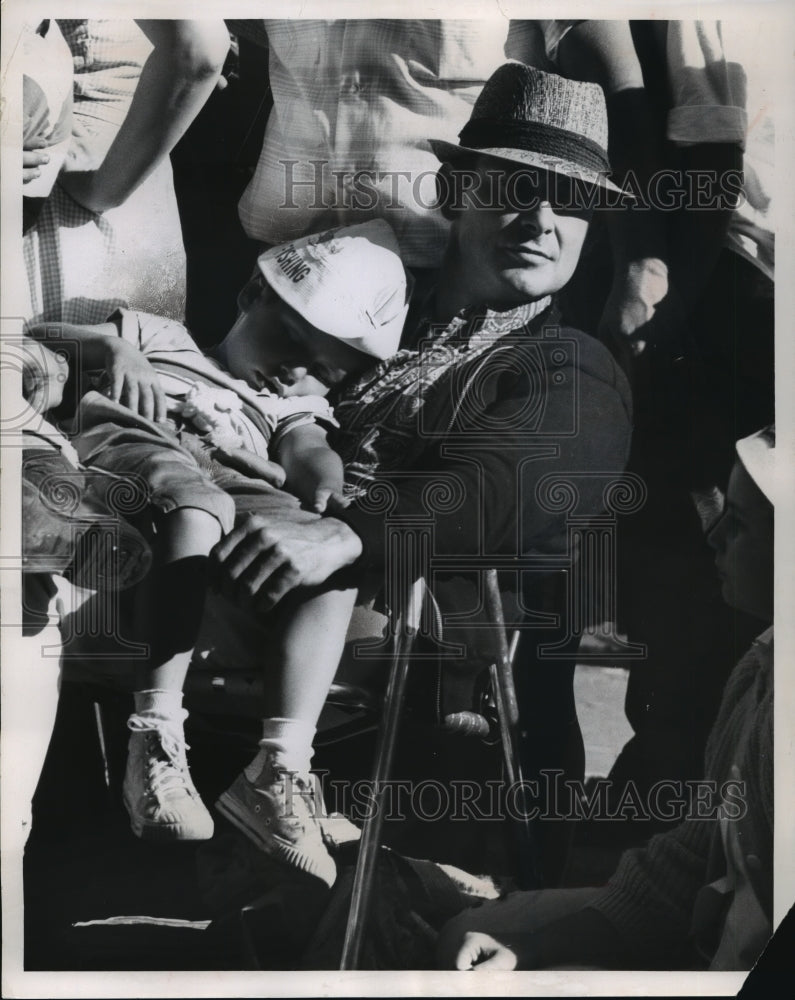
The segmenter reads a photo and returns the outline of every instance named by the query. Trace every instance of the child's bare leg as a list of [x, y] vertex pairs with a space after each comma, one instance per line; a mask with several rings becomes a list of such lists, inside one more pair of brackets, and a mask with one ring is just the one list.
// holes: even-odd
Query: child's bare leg
[[356, 589], [322, 591], [293, 604], [281, 635], [278, 663], [279, 671], [270, 671], [266, 679], [266, 711], [274, 716], [299, 720], [315, 728], [340, 661], [357, 593]]
[[324, 832], [317, 818], [317, 792], [309, 774], [317, 722], [340, 660], [357, 593], [356, 589], [319, 591], [285, 608], [286, 618], [274, 660], [278, 669], [266, 672], [266, 713], [259, 753], [217, 803], [221, 813], [255, 842], [263, 850], [333, 885], [337, 870], [324, 842]]
[[195, 790], [188, 771], [183, 726], [187, 714], [182, 707], [182, 689], [198, 635], [206, 594], [208, 553], [222, 533], [218, 519], [201, 509], [178, 509], [162, 517], [157, 530], [154, 567], [136, 594], [136, 631], [149, 648], [147, 660], [139, 667], [135, 694], [135, 711], [127, 723], [132, 731], [124, 787], [124, 799], [132, 821], [133, 832], [148, 839], [204, 840], [213, 835], [213, 821]]

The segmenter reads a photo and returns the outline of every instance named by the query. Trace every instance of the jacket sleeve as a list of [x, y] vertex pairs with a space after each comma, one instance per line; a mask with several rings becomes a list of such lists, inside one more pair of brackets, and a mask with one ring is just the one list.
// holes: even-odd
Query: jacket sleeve
[[600, 895], [589, 903], [589, 908], [598, 910], [614, 927], [626, 943], [631, 946], [638, 959], [654, 967], [685, 946], [688, 939], [696, 896], [705, 883], [712, 839], [718, 832], [718, 825], [714, 820], [685, 820], [671, 831], [653, 837], [645, 848], [628, 850], [623, 855], [617, 869]]
[[[604, 347], [580, 334], [578, 363], [548, 369], [541, 390], [535, 373], [496, 375], [482, 384], [489, 386], [490, 396], [463, 420], [451, 404], [444, 417], [453, 424], [450, 433], [430, 443], [413, 470], [382, 477], [391, 482], [397, 501], [389, 516], [429, 517], [428, 498], [434, 489], [458, 498], [448, 512], [434, 512], [436, 555], [523, 555], [534, 551], [561, 552], [566, 540], [565, 512], [544, 509], [536, 490], [545, 475], [568, 477], [577, 493], [577, 513], [596, 514], [602, 509], [603, 483], [591, 473], [620, 473], [626, 464], [630, 435], [629, 399], [625, 379]], [[384, 511], [371, 510], [362, 500], [338, 515], [358, 533], [363, 543], [362, 565], [372, 569], [385, 565]]]

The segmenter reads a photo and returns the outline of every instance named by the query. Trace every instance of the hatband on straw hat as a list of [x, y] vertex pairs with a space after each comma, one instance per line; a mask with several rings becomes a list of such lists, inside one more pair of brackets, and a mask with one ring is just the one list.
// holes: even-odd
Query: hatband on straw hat
[[605, 175], [611, 170], [607, 153], [607, 116], [603, 90], [596, 84], [571, 80], [512, 60], [498, 68], [487, 81], [473, 108], [470, 119], [460, 132], [458, 145], [439, 139], [430, 139], [432, 150], [441, 161], [450, 161], [465, 154], [482, 155], [526, 166], [533, 166], [615, 191], [622, 191]]

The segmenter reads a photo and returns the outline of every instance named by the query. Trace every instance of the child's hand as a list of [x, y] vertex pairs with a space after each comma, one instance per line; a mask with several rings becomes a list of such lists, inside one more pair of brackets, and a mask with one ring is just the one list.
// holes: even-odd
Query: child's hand
[[145, 357], [137, 348], [123, 340], [114, 338], [106, 338], [104, 364], [109, 383], [106, 395], [147, 419], [158, 422], [165, 420], [167, 413], [167, 401], [156, 371]]
[[318, 513], [327, 513], [331, 514], [343, 510], [349, 506], [350, 502], [348, 498], [344, 497], [342, 493], [336, 489], [321, 484], [316, 488], [312, 504], [312, 509]]
[[491, 971], [498, 970], [511, 971], [515, 969], [517, 964], [517, 957], [513, 950], [484, 932], [467, 931], [452, 956], [452, 962], [442, 965], [443, 968], [454, 968], [460, 971], [472, 970], [479, 971]]
[[225, 448], [216, 448], [213, 453], [213, 457], [218, 461], [252, 478], [262, 479], [276, 488], [280, 488], [284, 485], [286, 478], [285, 470], [277, 463], [263, 458], [246, 448], [229, 449]]

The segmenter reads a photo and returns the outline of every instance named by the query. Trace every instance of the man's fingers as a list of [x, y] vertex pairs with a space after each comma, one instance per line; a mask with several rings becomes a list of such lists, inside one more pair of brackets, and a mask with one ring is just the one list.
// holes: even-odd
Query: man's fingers
[[302, 584], [302, 578], [300, 572], [288, 562], [282, 562], [257, 589], [255, 596], [256, 605], [263, 612], [269, 611], [291, 591]]
[[236, 526], [215, 545], [210, 553], [210, 560], [219, 565], [225, 562], [229, 555], [239, 543], [243, 539], [255, 528], [250, 519], [246, 519]]
[[216, 550], [216, 557], [222, 563], [221, 571], [224, 576], [236, 586], [237, 582], [255, 560], [261, 556], [267, 557], [272, 547], [262, 540], [259, 535], [252, 533], [243, 537], [222, 555]]

